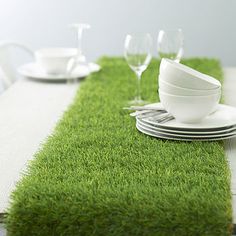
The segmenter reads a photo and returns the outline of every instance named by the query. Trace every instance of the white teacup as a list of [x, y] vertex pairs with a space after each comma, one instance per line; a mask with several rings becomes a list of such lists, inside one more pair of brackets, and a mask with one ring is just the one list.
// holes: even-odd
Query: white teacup
[[43, 48], [41, 49], [36, 51], [35, 54], [36, 63], [47, 73], [50, 74], [65, 74], [67, 69], [67, 65], [68, 63], [71, 58], [76, 56], [77, 54], [77, 49], [75, 48]]

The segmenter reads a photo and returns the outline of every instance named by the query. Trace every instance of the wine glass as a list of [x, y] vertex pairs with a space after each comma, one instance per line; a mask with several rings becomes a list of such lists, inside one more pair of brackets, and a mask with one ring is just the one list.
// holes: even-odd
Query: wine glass
[[168, 58], [173, 60], [179, 63], [183, 55], [183, 46], [184, 40], [183, 33], [181, 29], [177, 29], [175, 30], [160, 30], [158, 35], [157, 42], [157, 49], [159, 54], [161, 58]]
[[[70, 78], [70, 77], [73, 72], [79, 65], [83, 65], [88, 67], [88, 63], [86, 62], [86, 58], [82, 52], [82, 39], [83, 31], [86, 29], [90, 29], [91, 26], [89, 24], [79, 23], [75, 23], [77, 24], [73, 24], [69, 25], [69, 27], [76, 30], [77, 38], [77, 55], [69, 60], [68, 64], [67, 65], [67, 74], [68, 78]], [[71, 82], [73, 80], [71, 79], [68, 80], [68, 82]]]
[[152, 48], [152, 38], [150, 34], [128, 34], [125, 39], [124, 50], [124, 55], [127, 62], [129, 66], [135, 73], [137, 77], [137, 87], [136, 96], [134, 100], [129, 103], [137, 105], [145, 104], [145, 101], [142, 100], [141, 95], [141, 89], [140, 85], [141, 77], [142, 73], [146, 70], [151, 60], [152, 56], [151, 52]]

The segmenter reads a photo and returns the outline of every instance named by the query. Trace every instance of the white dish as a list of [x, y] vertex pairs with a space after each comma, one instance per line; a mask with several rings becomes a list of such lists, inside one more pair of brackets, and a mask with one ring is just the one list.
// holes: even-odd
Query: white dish
[[229, 135], [224, 137], [217, 137], [211, 138], [213, 137], [201, 138], [182, 137], [178, 137], [171, 135], [163, 134], [151, 131], [141, 126], [140, 124], [136, 123], [136, 128], [141, 132], [147, 135], [158, 138], [171, 140], [182, 141], [215, 141], [229, 139], [235, 137], [236, 137], [236, 134]]
[[[142, 119], [146, 122], [155, 126], [167, 129], [176, 130], [181, 130], [186, 131], [184, 130], [193, 131], [211, 131], [222, 130], [227, 128], [231, 128], [236, 125], [236, 108], [234, 107], [222, 104], [219, 104], [216, 111], [203, 119], [200, 123], [192, 124], [181, 123], [177, 121], [174, 119], [162, 124], [152, 121], [148, 118]], [[160, 103], [155, 103], [147, 105], [147, 106], [155, 108], [163, 108], [162, 104]]]
[[[61, 74], [55, 75], [57, 74], [51, 74], [45, 73], [45, 72], [38, 64], [34, 63], [30, 63], [23, 65], [18, 68], [18, 72], [23, 76], [34, 79], [43, 80], [50, 80], [63, 81], [68, 79], [66, 75], [65, 74]], [[80, 65], [79, 67], [75, 69], [73, 73], [70, 77], [69, 79], [82, 78], [88, 76], [90, 73], [90, 71], [88, 67], [83, 65]]]
[[176, 118], [179, 122], [186, 123], [198, 123], [215, 109], [220, 99], [220, 93], [204, 96], [179, 96], [165, 93], [159, 89], [159, 94], [160, 100], [166, 110]]
[[41, 69], [45, 71], [45, 73], [52, 74], [60, 75], [61, 74], [65, 74], [69, 60], [77, 55], [77, 49], [75, 48], [43, 48], [38, 50], [34, 52], [36, 62], [41, 68]]
[[160, 69], [160, 75], [163, 80], [174, 85], [185, 88], [194, 89], [203, 89], [201, 90], [208, 89], [215, 89], [221, 87], [221, 85], [219, 81], [212, 77], [208, 75], [199, 72], [191, 68], [180, 63], [175, 62], [169, 59], [164, 58], [161, 60]]
[[159, 75], [159, 89], [164, 92], [167, 93], [174, 95], [181, 96], [204, 96], [214, 94], [221, 94], [221, 87], [215, 89], [205, 90], [207, 89], [203, 90], [197, 89], [199, 90], [193, 89], [188, 89], [177, 86], [169, 83], [165, 81]]
[[236, 135], [236, 129], [230, 130], [232, 131], [228, 131], [221, 133], [210, 133], [212, 134], [206, 133], [180, 133], [176, 133], [166, 130], [160, 130], [160, 129], [153, 126], [148, 125], [143, 122], [139, 120], [136, 121], [139, 126], [149, 131], [159, 134], [168, 135], [173, 137], [190, 138], [214, 138], [223, 137], [227, 137], [230, 135]]
[[143, 120], [144, 119], [137, 118], [137, 122], [143, 125], [143, 126], [147, 126], [147, 127], [152, 129], [152, 128], [157, 131], [164, 132], [172, 134], [176, 134], [191, 135], [208, 135], [223, 134], [232, 132], [236, 132], [236, 125], [234, 126], [225, 127], [222, 129], [210, 130], [210, 131], [206, 129], [207, 130], [193, 130], [189, 129], [189, 130], [184, 129], [184, 130], [166, 128], [160, 127], [157, 125], [151, 124]]

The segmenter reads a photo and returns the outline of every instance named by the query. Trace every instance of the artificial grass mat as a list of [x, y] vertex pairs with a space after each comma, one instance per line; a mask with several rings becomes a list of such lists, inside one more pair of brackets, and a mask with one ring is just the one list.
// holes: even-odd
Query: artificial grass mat
[[[230, 235], [232, 222], [230, 182], [230, 174], [222, 142], [183, 142], [162, 140], [150, 137], [138, 132], [135, 127], [135, 122], [122, 107], [127, 105], [127, 101], [133, 98], [136, 85], [135, 76], [123, 59], [104, 57], [99, 62], [102, 67], [101, 71], [90, 76], [83, 83], [74, 101], [57, 126], [55, 130], [35, 156], [34, 160], [30, 164], [27, 171], [12, 195], [11, 206], [8, 211], [6, 221], [9, 235], [72, 235], [173, 235]], [[142, 82], [142, 93], [144, 98], [150, 101], [157, 101], [157, 75], [160, 62], [154, 59], [148, 69], [144, 74]], [[195, 58], [182, 61], [186, 64], [222, 80], [223, 76], [219, 62], [213, 59], [199, 59]]]

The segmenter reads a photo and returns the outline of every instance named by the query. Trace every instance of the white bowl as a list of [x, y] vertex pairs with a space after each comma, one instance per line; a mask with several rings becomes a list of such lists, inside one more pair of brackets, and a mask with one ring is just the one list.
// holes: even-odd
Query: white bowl
[[44, 49], [36, 50], [35, 55], [36, 63], [40, 65], [40, 66], [46, 73], [51, 74], [65, 74], [66, 72], [67, 65], [69, 61], [71, 58], [76, 56], [77, 54], [77, 49], [73, 48], [42, 48]]
[[193, 89], [199, 89], [203, 90], [216, 89], [220, 87], [221, 87], [221, 83], [219, 81], [212, 77], [197, 71], [189, 67], [179, 63], [173, 61], [169, 59], [164, 58], [161, 60], [160, 69], [160, 75], [163, 80], [174, 85], [184, 88]]
[[197, 123], [201, 122], [202, 119], [214, 111], [215, 111], [220, 99], [220, 94], [215, 94], [204, 96], [182, 96], [172, 95], [159, 90], [160, 101], [166, 110], [175, 117], [176, 120], [183, 123]]
[[214, 94], [221, 94], [221, 87], [215, 89], [207, 90], [200, 90], [183, 88], [178, 86], [176, 86], [165, 81], [159, 75], [159, 89], [164, 92], [169, 94], [183, 96], [204, 96]]

